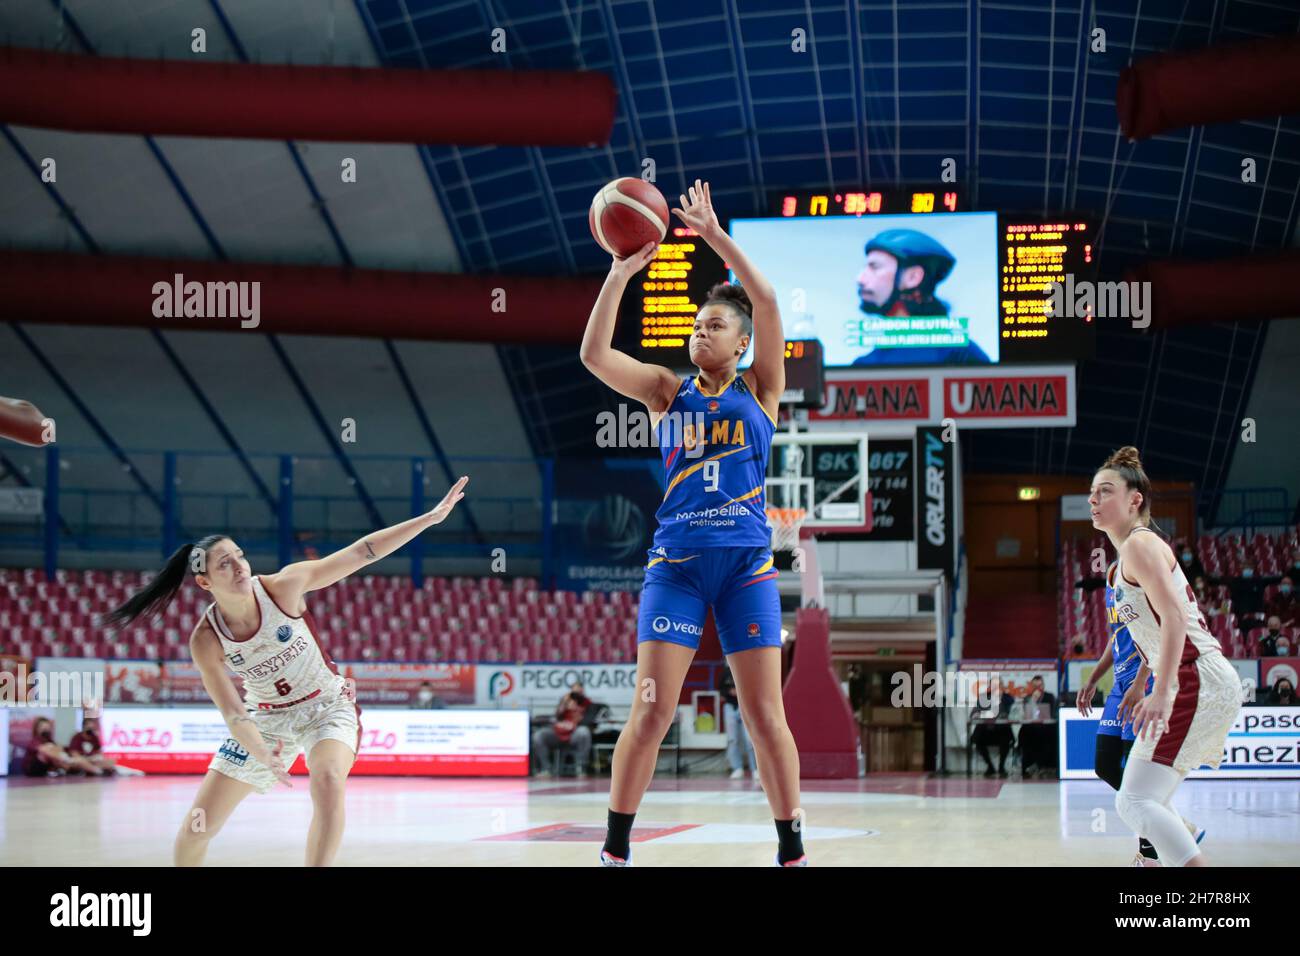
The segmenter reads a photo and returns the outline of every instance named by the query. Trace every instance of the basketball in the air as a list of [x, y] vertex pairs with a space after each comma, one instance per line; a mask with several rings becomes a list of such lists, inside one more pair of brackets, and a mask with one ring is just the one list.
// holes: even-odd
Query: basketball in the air
[[666, 234], [669, 221], [669, 209], [665, 199], [655, 186], [638, 178], [624, 177], [606, 184], [594, 197], [589, 213], [589, 225], [593, 236], [601, 247], [613, 255], [624, 258], [636, 252], [647, 243], [662, 241]]

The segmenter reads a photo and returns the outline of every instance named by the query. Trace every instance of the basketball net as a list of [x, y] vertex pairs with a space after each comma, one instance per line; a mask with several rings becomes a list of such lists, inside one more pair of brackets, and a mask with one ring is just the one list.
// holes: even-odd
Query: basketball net
[[773, 531], [772, 546], [773, 550], [793, 551], [799, 544], [801, 527], [806, 517], [806, 510], [802, 508], [778, 508], [768, 507], [766, 512]]

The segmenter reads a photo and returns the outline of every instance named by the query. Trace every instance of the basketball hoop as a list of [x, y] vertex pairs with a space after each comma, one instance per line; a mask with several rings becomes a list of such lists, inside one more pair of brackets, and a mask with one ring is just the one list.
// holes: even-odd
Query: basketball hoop
[[792, 551], [799, 546], [800, 530], [806, 517], [806, 510], [802, 508], [767, 508], [768, 523], [773, 528], [772, 549], [777, 550]]

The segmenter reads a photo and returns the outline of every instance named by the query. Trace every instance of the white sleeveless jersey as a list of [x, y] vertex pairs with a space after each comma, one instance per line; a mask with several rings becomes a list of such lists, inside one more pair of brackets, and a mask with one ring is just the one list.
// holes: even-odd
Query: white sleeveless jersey
[[215, 602], [203, 615], [218, 636], [227, 665], [242, 678], [246, 704], [249, 708], [265, 711], [281, 710], [309, 700], [326, 701], [340, 694], [345, 682], [317, 637], [314, 622], [308, 611], [301, 617], [290, 617], [279, 608], [264, 587], [259, 576], [252, 578], [254, 595], [260, 612], [260, 627], [249, 640], [234, 641]]
[[[1127, 626], [1129, 633], [1143, 660], [1153, 671], [1160, 661], [1160, 619], [1142, 588], [1123, 577], [1122, 558], [1114, 566], [1114, 595], [1116, 623]], [[1188, 664], [1205, 655], [1221, 653], [1220, 645], [1210, 631], [1190, 585], [1180, 565], [1176, 561], [1170, 573], [1174, 580], [1174, 589], [1182, 598], [1187, 621], [1187, 628], [1179, 664]]]

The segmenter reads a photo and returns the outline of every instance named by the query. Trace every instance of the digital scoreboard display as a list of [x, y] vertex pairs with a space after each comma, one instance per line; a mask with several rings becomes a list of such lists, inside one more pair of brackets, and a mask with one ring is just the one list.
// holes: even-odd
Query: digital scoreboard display
[[625, 296], [623, 322], [634, 321], [637, 334], [637, 342], [633, 351], [645, 361], [680, 369], [690, 367], [688, 344], [696, 316], [712, 286], [726, 279], [727, 270], [720, 257], [691, 229], [679, 226], [670, 229], [652, 262], [633, 279]]
[[[1095, 279], [1092, 221], [1077, 213], [1058, 213], [1042, 217], [966, 209], [964, 194], [955, 189], [892, 188], [841, 192], [805, 190], [771, 194], [769, 217], [733, 220], [723, 224], [777, 290], [786, 340], [817, 340], [826, 368], [986, 365], [1078, 360], [1094, 356], [1096, 324], [1088, 314], [1077, 318], [1049, 314], [1048, 283]], [[737, 279], [717, 254], [689, 228], [671, 227], [654, 261], [628, 284], [616, 344], [639, 359], [685, 372], [691, 368], [688, 345], [695, 318], [713, 284]], [[738, 363], [743, 369], [753, 361], [748, 353]]]
[[787, 218], [805, 216], [848, 216], [943, 213], [965, 211], [964, 199], [956, 188], [950, 187], [943, 189], [905, 189], [865, 190], [853, 192], [834, 192], [805, 190], [771, 194], [769, 214]]
[[1051, 315], [1044, 287], [1054, 282], [1064, 285], [1068, 274], [1077, 282], [1096, 279], [1091, 224], [1080, 217], [1036, 218], [1001, 216], [1000, 221], [1000, 335], [1004, 362], [1024, 362], [1085, 359], [1095, 355], [1095, 319], [1090, 313], [1077, 317]]

